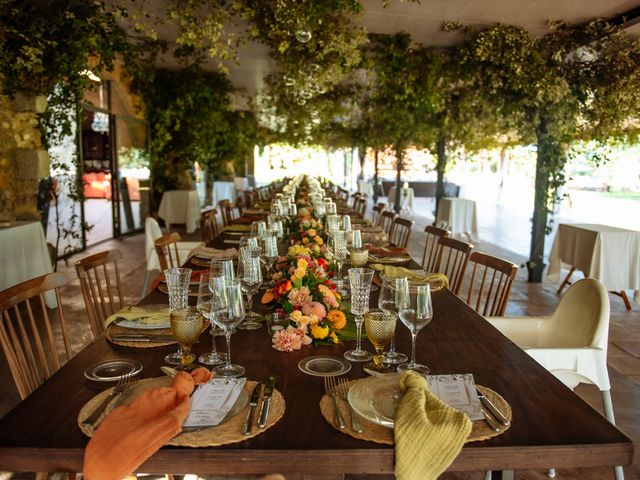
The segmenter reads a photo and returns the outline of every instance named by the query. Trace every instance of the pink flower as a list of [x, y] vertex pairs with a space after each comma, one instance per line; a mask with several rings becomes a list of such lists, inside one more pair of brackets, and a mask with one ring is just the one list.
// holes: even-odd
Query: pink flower
[[321, 303], [317, 302], [312, 302], [302, 305], [302, 311], [304, 314], [309, 316], [314, 315], [320, 320], [324, 319], [327, 313], [325, 307]]
[[308, 287], [304, 286], [299, 289], [301, 290], [292, 289], [288, 296], [289, 301], [291, 302], [294, 307], [300, 307], [307, 303], [312, 302], [313, 299], [311, 295]]
[[304, 333], [304, 332], [291, 326], [276, 332], [272, 338], [273, 348], [279, 351], [291, 352], [295, 350], [299, 350], [304, 345], [309, 345], [313, 340]]

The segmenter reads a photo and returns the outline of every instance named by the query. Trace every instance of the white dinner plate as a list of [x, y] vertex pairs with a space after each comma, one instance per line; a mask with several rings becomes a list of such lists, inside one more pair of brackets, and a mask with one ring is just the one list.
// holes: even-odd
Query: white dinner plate
[[351, 363], [344, 358], [322, 355], [306, 357], [298, 363], [298, 366], [301, 371], [309, 375], [316, 376], [332, 376], [341, 375], [350, 371], [351, 369]]

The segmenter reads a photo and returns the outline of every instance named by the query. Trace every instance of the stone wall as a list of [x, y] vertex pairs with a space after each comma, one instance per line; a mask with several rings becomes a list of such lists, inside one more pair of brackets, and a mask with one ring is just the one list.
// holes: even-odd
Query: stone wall
[[13, 99], [4, 95], [0, 95], [0, 221], [4, 222], [22, 219], [39, 219], [40, 215], [36, 206], [36, 197], [39, 180], [49, 175], [49, 157], [47, 151], [43, 149], [38, 124], [38, 113], [42, 113], [46, 107], [46, 99], [42, 97], [24, 97], [19, 95]]

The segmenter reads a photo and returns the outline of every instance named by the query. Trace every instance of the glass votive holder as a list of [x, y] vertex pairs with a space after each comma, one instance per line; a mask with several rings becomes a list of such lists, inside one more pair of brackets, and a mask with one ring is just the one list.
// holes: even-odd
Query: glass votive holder
[[365, 248], [355, 248], [350, 251], [350, 258], [352, 267], [356, 268], [365, 266], [368, 260], [368, 250]]
[[285, 312], [274, 312], [266, 315], [267, 331], [270, 337], [274, 335], [277, 332], [286, 328], [289, 321]]

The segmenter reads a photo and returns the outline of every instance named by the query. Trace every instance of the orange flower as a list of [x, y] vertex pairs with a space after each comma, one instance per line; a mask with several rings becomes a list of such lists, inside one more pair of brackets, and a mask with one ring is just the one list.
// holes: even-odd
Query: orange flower
[[346, 318], [345, 314], [341, 311], [336, 309], [337, 310], [330, 310], [327, 315], [326, 319], [330, 321], [333, 325], [334, 329], [338, 330], [342, 330], [346, 325]]
[[277, 293], [279, 296], [283, 296], [292, 289], [292, 285], [291, 281], [287, 280], [287, 281], [283, 283], [277, 287]]

